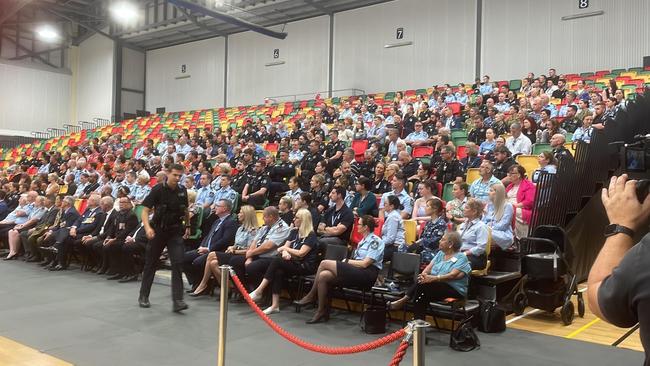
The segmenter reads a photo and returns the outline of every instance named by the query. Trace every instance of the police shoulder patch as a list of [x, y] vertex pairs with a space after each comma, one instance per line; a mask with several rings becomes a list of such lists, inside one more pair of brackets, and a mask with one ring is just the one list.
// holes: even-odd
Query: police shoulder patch
[[377, 250], [379, 247], [379, 242], [376, 240], [372, 240], [371, 245], [370, 243], [370, 248], [374, 250]]

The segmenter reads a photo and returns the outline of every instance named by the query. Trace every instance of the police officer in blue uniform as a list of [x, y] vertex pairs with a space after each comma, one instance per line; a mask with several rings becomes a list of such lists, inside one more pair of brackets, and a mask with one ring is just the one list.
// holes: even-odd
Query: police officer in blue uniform
[[[174, 164], [170, 166], [166, 181], [153, 187], [150, 193], [143, 202], [144, 207], [141, 214], [141, 220], [149, 242], [146, 249], [144, 272], [140, 290], [139, 303], [140, 307], [146, 308], [150, 307], [149, 296], [159, 258], [164, 248], [167, 246], [172, 268], [172, 289], [173, 311], [178, 312], [189, 308], [183, 300], [182, 266], [185, 249], [183, 239], [189, 237], [191, 228], [188, 207], [188, 198], [186, 189], [179, 182], [184, 170], [183, 166], [179, 164]], [[153, 219], [151, 223], [149, 218], [150, 210], [154, 210]]]
[[318, 294], [318, 309], [313, 318], [306, 323], [310, 324], [324, 322], [329, 320], [329, 314], [327, 292], [330, 285], [334, 283], [344, 287], [352, 287], [368, 289], [373, 286], [382, 267], [384, 248], [380, 238], [373, 233], [375, 226], [375, 219], [369, 215], [365, 215], [360, 218], [358, 226], [359, 233], [363, 236], [351, 258], [341, 261], [323, 260], [318, 268], [312, 288], [308, 294], [300, 300], [295, 302], [299, 307], [315, 301]]

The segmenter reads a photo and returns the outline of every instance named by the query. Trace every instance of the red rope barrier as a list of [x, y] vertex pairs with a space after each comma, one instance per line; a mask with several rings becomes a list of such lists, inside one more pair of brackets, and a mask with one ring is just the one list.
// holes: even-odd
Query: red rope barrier
[[409, 342], [405, 340], [402, 340], [402, 341], [398, 347], [390, 363], [389, 362], [389, 366], [399, 366], [402, 360], [406, 353], [406, 351], [409, 346]]
[[[333, 347], [318, 345], [307, 342], [286, 331], [270, 319], [257, 305], [251, 298], [236, 274], [231, 272], [233, 282], [237, 288], [244, 297], [246, 301], [251, 307], [273, 330], [284, 338], [298, 346], [314, 352], [332, 355], [338, 355], [359, 353], [379, 348], [403, 338], [407, 333], [405, 329], [401, 329], [393, 333], [370, 342], [352, 346]], [[393, 365], [398, 365], [399, 363]]]

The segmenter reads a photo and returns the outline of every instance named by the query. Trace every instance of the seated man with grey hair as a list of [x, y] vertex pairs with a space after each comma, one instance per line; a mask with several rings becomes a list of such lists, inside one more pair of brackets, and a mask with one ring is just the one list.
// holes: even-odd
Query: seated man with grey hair
[[559, 165], [564, 159], [573, 159], [571, 152], [564, 146], [566, 139], [564, 135], [560, 133], [557, 133], [552, 136], [550, 140], [550, 147], [552, 148], [552, 152], [554, 156], [558, 161]]
[[279, 212], [276, 207], [271, 206], [264, 209], [263, 215], [264, 225], [258, 231], [253, 241], [244, 256], [236, 256], [231, 259], [229, 263], [232, 267], [242, 282], [251, 289], [257, 287], [263, 276], [268, 266], [274, 258], [278, 256], [277, 248], [283, 245], [290, 233], [290, 227], [284, 221], [280, 219]]
[[213, 214], [207, 219], [213, 222], [206, 222], [203, 227], [210, 227], [210, 229], [204, 231], [200, 244], [198, 248], [185, 252], [183, 262], [183, 272], [194, 289], [199, 283], [203, 274], [207, 257], [210, 252], [222, 252], [234, 244], [238, 223], [232, 214], [233, 203], [227, 199], [220, 199], [213, 204], [212, 208]]
[[56, 264], [55, 258], [57, 250], [53, 247], [55, 243], [60, 243], [68, 234], [69, 229], [76, 221], [81, 216], [74, 206], [75, 200], [72, 196], [66, 196], [62, 201], [61, 209], [59, 215], [53, 224], [46, 233], [40, 247], [41, 254], [45, 257], [44, 261], [39, 264], [42, 266], [46, 266], [51, 265], [50, 268], [54, 268]]
[[64, 228], [58, 231], [56, 237], [56, 241], [53, 247], [56, 254], [56, 264], [53, 270], [63, 270], [67, 268], [67, 255], [72, 247], [74, 240], [94, 231], [96, 227], [102, 224], [106, 214], [100, 209], [100, 196], [94, 193], [89, 196], [87, 203], [87, 207], [83, 214], [77, 218], [70, 228]]
[[532, 143], [530, 139], [522, 133], [522, 127], [520, 123], [514, 122], [510, 127], [511, 136], [506, 139], [506, 146], [513, 156], [520, 155], [530, 155], [532, 150]]

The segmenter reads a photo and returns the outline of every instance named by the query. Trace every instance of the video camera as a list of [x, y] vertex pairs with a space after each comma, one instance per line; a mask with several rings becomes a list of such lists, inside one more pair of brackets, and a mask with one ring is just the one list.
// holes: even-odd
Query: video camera
[[637, 179], [636, 189], [638, 198], [640, 202], [644, 201], [650, 189], [650, 134], [645, 135], [638, 135], [634, 137], [635, 142], [623, 145], [620, 152], [620, 162], [624, 173], [628, 174], [629, 179]]

